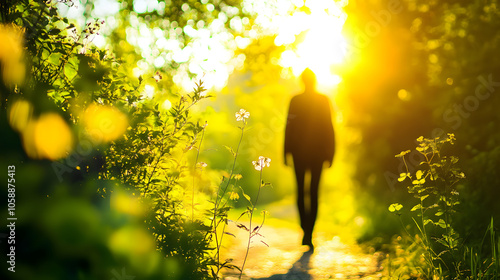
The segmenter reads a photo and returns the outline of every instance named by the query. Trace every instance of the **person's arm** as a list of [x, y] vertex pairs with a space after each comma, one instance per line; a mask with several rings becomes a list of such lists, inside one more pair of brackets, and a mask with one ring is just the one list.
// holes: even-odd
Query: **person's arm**
[[292, 152], [293, 132], [293, 128], [294, 124], [293, 120], [295, 117], [294, 107], [293, 103], [293, 99], [292, 99], [289, 107], [286, 124], [285, 129], [284, 153], [284, 161], [285, 165], [289, 165], [290, 164], [289, 159]]
[[324, 117], [325, 121], [325, 139], [327, 143], [326, 148], [327, 148], [326, 152], [328, 165], [330, 167], [332, 166], [335, 150], [335, 135], [332, 120], [332, 116], [331, 103], [329, 99], [325, 96], [325, 108], [324, 112], [326, 113]]

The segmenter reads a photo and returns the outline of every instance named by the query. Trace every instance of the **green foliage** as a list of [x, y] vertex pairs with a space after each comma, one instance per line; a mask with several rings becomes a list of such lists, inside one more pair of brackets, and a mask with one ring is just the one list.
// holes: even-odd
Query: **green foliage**
[[210, 253], [213, 249], [206, 238], [206, 233], [210, 232], [210, 228], [205, 225], [200, 221], [187, 221], [185, 215], [173, 212], [180, 205], [174, 205], [168, 200], [159, 200], [151, 210], [146, 218], [146, 223], [155, 238], [158, 248], [166, 258], [167, 262], [171, 259], [177, 263], [177, 271], [167, 271], [168, 277], [178, 277], [181, 279], [206, 279], [209, 274], [209, 268], [212, 264], [210, 257]]
[[[177, 94], [169, 81], [164, 81], [162, 73], [154, 71], [136, 79], [132, 74], [133, 63], [124, 58], [116, 58], [111, 52], [99, 49], [89, 43], [100, 30], [103, 21], [97, 19], [90, 21], [78, 32], [79, 26], [58, 14], [57, 3], [39, 0], [1, 3], [2, 20], [13, 22], [24, 29], [26, 60], [30, 62], [26, 81], [13, 86], [1, 81], [1, 107], [0, 126], [2, 134], [0, 149], [2, 153], [1, 166], [17, 165], [19, 222], [16, 233], [19, 237], [16, 279], [110, 279], [130, 276], [145, 279], [218, 279], [222, 268], [239, 269], [223, 258], [220, 251], [231, 205], [235, 195], [234, 188], [241, 175], [235, 173], [236, 161], [247, 117], [244, 120], [237, 149], [233, 153], [234, 160], [229, 178], [223, 177], [221, 171], [207, 170], [208, 179], [201, 176], [205, 165], [198, 161], [206, 126], [191, 112], [202, 100], [210, 98], [201, 81], [196, 84], [192, 93]], [[24, 121], [17, 112], [8, 114], [16, 100], [26, 100], [33, 110], [33, 116], [26, 116], [26, 122], [35, 121], [39, 115], [49, 112], [56, 114], [69, 129], [72, 151], [59, 159], [39, 160], [28, 153], [26, 126], [14, 127], [13, 123]], [[228, 3], [218, 2], [216, 13], [229, 8]], [[158, 91], [153, 97], [144, 95], [146, 86]], [[222, 178], [219, 188], [214, 190], [212, 177]], [[180, 16], [172, 6], [172, 17]], [[178, 19], [181, 24], [188, 24], [187, 20]], [[175, 5], [179, 8], [184, 4], [176, 1]], [[0, 64], [6, 59], [2, 52]], [[103, 111], [93, 111], [89, 108], [99, 108]], [[193, 151], [197, 152], [193, 163]], [[197, 3], [192, 5], [203, 10]]]
[[[499, 235], [495, 227], [493, 217], [487, 229], [480, 244], [477, 246], [469, 246], [465, 248], [462, 261], [467, 264], [471, 275], [466, 278], [468, 279], [498, 279], [500, 275], [500, 260], [498, 255], [500, 247]], [[489, 251], [484, 252], [484, 249], [490, 247]]]
[[392, 239], [391, 242], [386, 249], [391, 253], [386, 254], [386, 258], [384, 261], [384, 266], [388, 279], [417, 279], [422, 278], [423, 270], [421, 269], [427, 267], [426, 261], [423, 257], [425, 250], [410, 238], [402, 236], [397, 236]]
[[[455, 139], [453, 133], [444, 138], [427, 139], [420, 136], [416, 141], [420, 144], [415, 150], [422, 155], [424, 160], [421, 163], [419, 169], [411, 173], [407, 166], [405, 159], [405, 151], [395, 157], [401, 157], [406, 167], [406, 173], [401, 173], [398, 181], [402, 182], [407, 179], [412, 183], [408, 188], [408, 192], [414, 196], [418, 201], [409, 211], [417, 213], [418, 221], [414, 219], [416, 225], [422, 238], [421, 244], [426, 251], [425, 256], [430, 268], [426, 275], [432, 277], [438, 273], [441, 264], [445, 266], [448, 270], [453, 269], [445, 259], [449, 256], [454, 269], [458, 272], [459, 268], [456, 258], [459, 240], [459, 236], [452, 227], [452, 219], [456, 207], [459, 203], [458, 198], [457, 185], [458, 181], [466, 176], [454, 165], [458, 162], [458, 158], [452, 156], [448, 157], [441, 155], [441, 149], [446, 142], [452, 144]], [[435, 236], [431, 238], [429, 229], [430, 225]]]
[[[412, 151], [403, 151], [395, 157], [401, 158], [406, 168], [406, 172], [400, 174], [398, 181], [412, 183], [407, 188], [408, 192], [416, 198], [416, 202], [409, 211], [414, 213], [412, 219], [417, 230], [416, 234], [409, 233], [409, 225], [404, 224], [401, 218], [403, 205], [396, 203], [389, 205], [389, 211], [397, 215], [411, 242], [407, 247], [409, 256], [419, 251], [425, 261], [425, 266], [420, 267], [420, 273], [427, 279], [439, 279], [443, 278], [456, 279], [474, 279], [484, 277], [488, 279], [494, 279], [498, 272], [496, 235], [493, 225], [493, 218], [487, 233], [490, 233], [492, 252], [491, 256], [483, 261], [478, 261], [483, 255], [474, 254], [475, 247], [465, 243], [454, 228], [457, 207], [460, 203], [458, 190], [459, 182], [466, 177], [456, 165], [459, 159], [454, 156], [443, 156], [441, 150], [446, 143], [453, 144], [456, 139], [453, 134], [449, 134], [445, 137], [430, 139], [418, 137], [416, 151], [422, 155], [422, 161], [419, 166], [412, 170], [408, 166], [404, 157]], [[402, 258], [397, 253], [395, 258]], [[401, 265], [411, 265], [409, 262]], [[479, 248], [483, 247], [482, 243]]]

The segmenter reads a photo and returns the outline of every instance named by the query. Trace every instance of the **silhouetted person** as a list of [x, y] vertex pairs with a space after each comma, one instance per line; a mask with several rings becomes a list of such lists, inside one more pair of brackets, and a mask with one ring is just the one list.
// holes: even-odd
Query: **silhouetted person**
[[[293, 97], [290, 103], [285, 133], [285, 165], [289, 164], [287, 157], [291, 155], [293, 159], [298, 191], [297, 202], [300, 218], [300, 223], [304, 233], [302, 244], [307, 245], [313, 250], [312, 238], [312, 234], [318, 211], [318, 191], [322, 169], [325, 162], [331, 167], [334, 155], [335, 145], [334, 132], [331, 117], [331, 104], [327, 97], [316, 92], [315, 88], [316, 82], [316, 75], [309, 69], [305, 69], [301, 76], [305, 87], [304, 92]], [[311, 175], [306, 177], [306, 172]], [[306, 183], [306, 178], [310, 178]]]

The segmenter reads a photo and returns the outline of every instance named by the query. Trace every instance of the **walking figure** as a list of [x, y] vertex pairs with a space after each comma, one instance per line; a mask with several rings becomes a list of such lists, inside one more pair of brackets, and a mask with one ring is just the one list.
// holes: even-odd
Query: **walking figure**
[[[296, 178], [298, 194], [297, 199], [301, 227], [304, 233], [302, 243], [309, 246], [310, 250], [314, 250], [312, 242], [312, 234], [318, 211], [318, 191], [322, 169], [325, 162], [331, 167], [335, 149], [335, 142], [334, 131], [331, 116], [331, 105], [329, 99], [316, 91], [316, 76], [308, 67], [301, 75], [305, 88], [304, 92], [293, 97], [290, 103], [285, 133], [285, 164], [289, 166], [289, 160], [286, 158], [292, 155]], [[305, 175], [310, 173], [310, 177]]]

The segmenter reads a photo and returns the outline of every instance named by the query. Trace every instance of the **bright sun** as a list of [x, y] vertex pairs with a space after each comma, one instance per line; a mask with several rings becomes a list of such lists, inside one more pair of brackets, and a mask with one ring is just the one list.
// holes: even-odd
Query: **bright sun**
[[347, 49], [347, 44], [341, 32], [347, 16], [341, 7], [346, 6], [346, 1], [335, 2], [333, 1], [306, 1], [304, 5], [291, 15], [283, 18], [280, 26], [278, 35], [275, 41], [276, 46], [284, 45], [287, 49], [281, 54], [280, 63], [283, 67], [289, 67], [295, 76], [298, 76], [304, 69], [308, 67], [316, 73], [319, 86], [329, 88], [334, 87], [341, 82], [340, 76], [332, 70], [344, 62]]

